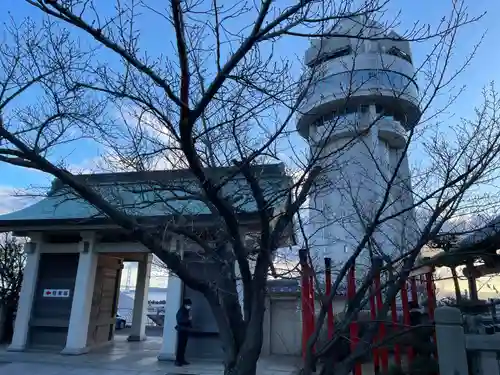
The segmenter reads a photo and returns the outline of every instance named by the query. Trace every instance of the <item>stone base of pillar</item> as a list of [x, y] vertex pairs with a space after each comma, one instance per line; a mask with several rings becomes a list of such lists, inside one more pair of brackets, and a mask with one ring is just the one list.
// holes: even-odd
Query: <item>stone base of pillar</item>
[[26, 350], [26, 347], [23, 345], [12, 345], [12, 344], [7, 347], [7, 351], [12, 352], [22, 352]]
[[144, 341], [148, 338], [147, 337], [146, 335], [135, 335], [131, 334], [127, 339], [127, 341], [132, 342], [137, 342]]
[[175, 361], [175, 353], [159, 353], [157, 357], [158, 360], [161, 361]]
[[177, 331], [171, 327], [165, 326], [164, 329], [162, 346], [159, 352], [157, 357], [159, 361], [175, 361], [175, 356], [177, 344]]
[[83, 348], [69, 348], [65, 347], [60, 353], [60, 354], [65, 355], [74, 355], [72, 356], [87, 354], [90, 350], [91, 349], [87, 347]]

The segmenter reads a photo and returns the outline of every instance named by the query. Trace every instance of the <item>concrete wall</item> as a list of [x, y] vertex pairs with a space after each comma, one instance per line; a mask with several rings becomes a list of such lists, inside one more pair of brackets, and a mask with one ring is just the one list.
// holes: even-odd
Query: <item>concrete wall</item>
[[269, 310], [269, 320], [270, 330], [268, 331], [270, 336], [270, 343], [269, 354], [278, 355], [300, 355], [301, 351], [301, 321], [300, 300], [294, 297], [290, 298], [278, 298], [270, 299]]
[[[191, 358], [195, 357], [210, 358], [220, 358], [223, 354], [218, 332], [218, 327], [207, 300], [201, 293], [195, 291], [184, 285], [183, 294], [183, 298], [187, 298], [191, 299], [193, 304], [191, 312], [193, 327], [186, 350], [186, 355]], [[186, 254], [185, 252], [184, 257], [187, 261], [188, 267], [197, 276], [206, 280], [217, 282], [221, 272], [219, 266], [215, 263], [207, 262], [207, 260], [195, 254]]]
[[[302, 337], [302, 317], [300, 296], [271, 296], [266, 303], [266, 315], [264, 323], [264, 342], [262, 351], [264, 355], [300, 355], [301, 351]], [[345, 300], [333, 300], [333, 306], [334, 314], [337, 315], [343, 313], [345, 306]], [[321, 306], [318, 300], [315, 304], [315, 311], [318, 316]], [[326, 323], [320, 336], [326, 338]]]

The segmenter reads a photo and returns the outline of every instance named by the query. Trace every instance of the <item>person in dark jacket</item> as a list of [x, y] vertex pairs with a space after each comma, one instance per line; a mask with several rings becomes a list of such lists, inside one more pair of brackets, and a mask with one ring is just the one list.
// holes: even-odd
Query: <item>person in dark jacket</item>
[[409, 313], [410, 317], [410, 323], [412, 327], [422, 324], [422, 312], [419, 305], [418, 301], [410, 301], [409, 305], [410, 311]]
[[191, 311], [192, 303], [190, 299], [184, 299], [183, 304], [176, 314], [176, 319], [177, 323], [176, 327], [177, 333], [177, 344], [175, 365], [178, 366], [188, 365], [189, 364], [185, 359], [185, 352], [187, 344], [189, 331], [192, 329], [192, 322]]
[[410, 321], [412, 328], [420, 325], [423, 326], [419, 329], [414, 331], [414, 351], [416, 355], [427, 358], [432, 354], [432, 347], [431, 334], [433, 330], [428, 328], [428, 316], [422, 312], [422, 308], [420, 306], [417, 301], [410, 303]]

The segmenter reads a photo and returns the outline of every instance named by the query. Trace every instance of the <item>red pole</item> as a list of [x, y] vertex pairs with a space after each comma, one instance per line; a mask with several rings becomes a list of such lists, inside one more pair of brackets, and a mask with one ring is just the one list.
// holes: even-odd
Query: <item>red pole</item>
[[[382, 293], [381, 288], [380, 273], [381, 272], [377, 271], [374, 278], [374, 287], [376, 291], [376, 301], [379, 313], [382, 309], [383, 305]], [[381, 366], [384, 373], [388, 371], [389, 364], [388, 359], [388, 353], [387, 344], [383, 344], [379, 349]], [[382, 343], [386, 336], [386, 321], [385, 317], [380, 317], [384, 320], [379, 323], [379, 339]]]
[[434, 273], [430, 272], [426, 274], [426, 285], [428, 297], [428, 304], [429, 316], [432, 322], [434, 319], [434, 312], [436, 305], [436, 300], [434, 286], [433, 278], [433, 274]]
[[[315, 297], [314, 282], [314, 278], [310, 268], [309, 285], [310, 290], [309, 295], [309, 316], [310, 322], [309, 326], [310, 330], [309, 333], [309, 337], [312, 335], [315, 329]], [[314, 346], [313, 349], [313, 353], [314, 351]]]
[[[396, 304], [396, 300], [394, 300], [391, 305], [392, 324], [393, 330], [393, 334], [394, 334], [399, 330], [398, 323], [397, 309]], [[395, 361], [397, 366], [401, 366], [401, 348], [399, 344], [395, 344], [394, 351], [394, 355]]]
[[308, 343], [310, 329], [309, 308], [309, 296], [310, 292], [309, 279], [309, 271], [307, 263], [307, 255], [305, 254], [305, 250], [299, 250], [299, 257], [301, 268], [301, 298], [302, 320], [302, 350], [303, 360], [306, 356], [307, 341]]
[[[433, 272], [430, 272], [425, 275], [426, 277], [426, 283], [428, 298], [428, 307], [429, 317], [432, 323], [433, 321], [434, 323], [434, 313], [436, 306], [435, 285], [434, 286], [433, 276]], [[436, 343], [436, 336], [435, 331], [434, 329], [433, 335], [434, 343]], [[438, 354], [437, 350], [434, 354], [437, 359]]]
[[422, 288], [426, 287], [427, 280], [426, 279], [426, 274], [421, 274], [419, 277], [418, 287], [417, 290], [422, 290]]
[[416, 303], [420, 302], [418, 300], [417, 286], [416, 279], [417, 278], [413, 277], [411, 279], [410, 277], [411, 287], [411, 294], [412, 302]]
[[420, 280], [422, 285], [425, 284], [426, 280], [426, 275], [424, 274], [422, 275], [420, 275]]
[[421, 283], [423, 288], [425, 286], [426, 292], [427, 290], [428, 297], [429, 303], [428, 301], [430, 313], [432, 320], [434, 317], [434, 312], [436, 307], [435, 284], [434, 285], [433, 271], [432, 271], [425, 274], [421, 275], [421, 279], [422, 279]]
[[[401, 298], [402, 302], [403, 316], [404, 328], [407, 329], [411, 326], [409, 306], [408, 300], [408, 296], [407, 281], [405, 281], [402, 286], [401, 291]], [[414, 351], [410, 344], [407, 347], [408, 364], [409, 366], [412, 362], [414, 358]]]
[[[355, 276], [355, 266], [353, 266], [349, 269], [348, 276], [348, 287], [347, 289], [348, 299], [349, 303], [354, 297], [356, 293]], [[359, 331], [358, 322], [355, 320], [350, 323], [350, 339], [351, 351], [354, 351], [359, 341]], [[362, 375], [361, 363], [356, 362], [354, 368], [354, 375]]]
[[[370, 316], [372, 321], [375, 321], [376, 317], [376, 311], [377, 313], [376, 307], [375, 296], [374, 292], [375, 292], [374, 288], [371, 288], [370, 303]], [[380, 370], [379, 355], [378, 348], [374, 345], [372, 352], [374, 368], [374, 374], [379, 374]], [[376, 344], [377, 340], [375, 336], [374, 340], [374, 344]]]
[[[325, 290], [327, 297], [331, 294], [332, 281], [331, 276], [331, 258], [326, 257], [325, 260], [325, 281], [326, 285]], [[331, 303], [329, 303], [327, 311], [327, 326], [328, 338], [332, 339], [334, 331], [334, 322], [333, 307]]]

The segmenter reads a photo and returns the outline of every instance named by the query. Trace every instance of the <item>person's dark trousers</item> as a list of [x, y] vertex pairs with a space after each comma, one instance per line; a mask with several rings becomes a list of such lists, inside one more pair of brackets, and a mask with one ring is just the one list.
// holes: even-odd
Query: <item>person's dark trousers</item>
[[185, 352], [188, 340], [188, 333], [187, 331], [179, 330], [177, 333], [177, 342], [176, 359], [176, 363], [180, 364], [184, 364], [186, 363], [185, 356]]

